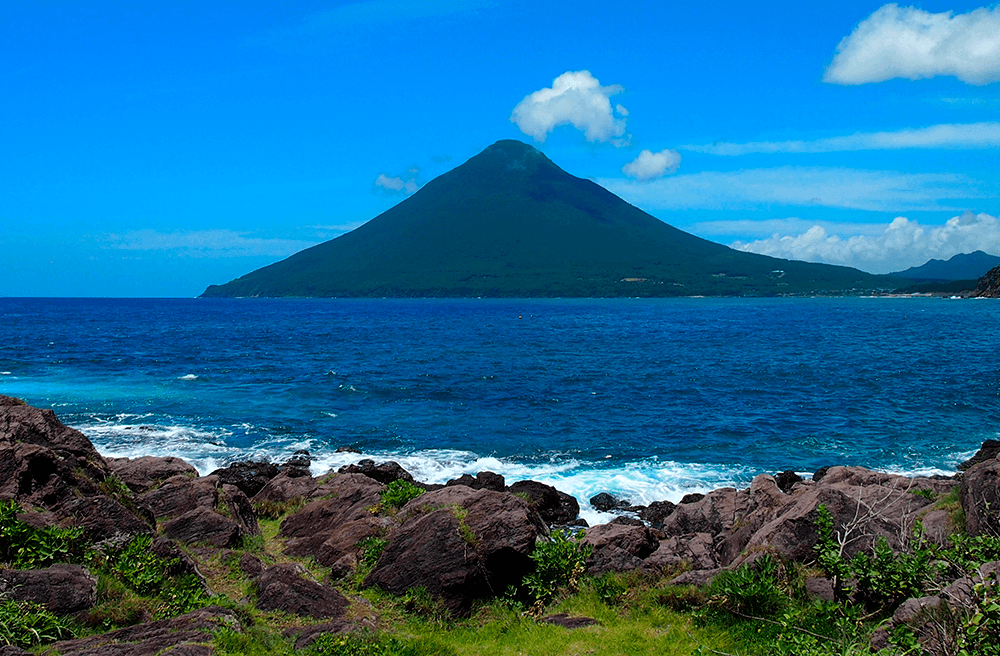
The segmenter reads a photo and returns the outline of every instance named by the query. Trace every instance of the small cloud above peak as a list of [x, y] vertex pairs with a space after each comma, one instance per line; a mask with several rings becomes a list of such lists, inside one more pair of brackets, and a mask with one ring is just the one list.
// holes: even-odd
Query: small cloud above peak
[[635, 160], [625, 165], [622, 170], [626, 176], [642, 181], [652, 180], [674, 172], [678, 169], [681, 161], [681, 156], [676, 150], [666, 149], [656, 153], [649, 150], [643, 150]]
[[840, 42], [832, 62], [825, 72], [823, 80], [830, 83], [852, 85], [883, 81], [895, 78], [918, 79], [939, 76], [954, 76], [968, 84], [983, 85], [1000, 80], [1000, 7], [978, 8], [968, 13], [955, 15], [951, 12], [933, 13], [914, 7], [901, 7], [893, 3], [883, 6], [857, 25], [853, 32]]
[[554, 79], [552, 87], [541, 89], [530, 94], [515, 106], [510, 119], [522, 132], [543, 143], [548, 134], [558, 126], [571, 125], [582, 132], [589, 142], [610, 142], [617, 146], [627, 145], [632, 135], [626, 135], [627, 110], [619, 104], [613, 109], [609, 98], [623, 91], [620, 85], [603, 86], [588, 70], [567, 72]]

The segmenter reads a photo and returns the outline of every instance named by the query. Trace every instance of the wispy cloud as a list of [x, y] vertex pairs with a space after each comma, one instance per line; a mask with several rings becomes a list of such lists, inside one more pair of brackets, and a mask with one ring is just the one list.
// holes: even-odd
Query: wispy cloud
[[373, 183], [373, 187], [377, 192], [390, 195], [409, 195], [415, 193], [420, 187], [417, 177], [419, 173], [419, 169], [411, 168], [405, 176], [390, 176], [384, 173], [380, 174]]
[[712, 237], [723, 236], [748, 238], [749, 237], [768, 237], [778, 234], [793, 234], [802, 233], [817, 225], [831, 232], [842, 234], [857, 234], [874, 235], [881, 234], [885, 228], [884, 224], [866, 223], [854, 223], [827, 221], [813, 221], [795, 217], [760, 219], [741, 219], [698, 222], [687, 227], [688, 231], [701, 236]]
[[923, 264], [932, 258], [948, 259], [957, 254], [982, 250], [991, 254], [1000, 255], [1000, 219], [985, 213], [975, 214], [968, 212], [950, 219], [943, 225], [926, 227], [904, 217], [898, 217], [876, 234], [852, 234], [847, 230], [814, 225], [801, 233], [793, 234], [775, 234], [768, 238], [746, 242], [738, 241], [730, 245], [740, 250], [784, 258], [850, 266], [874, 273], [888, 273]]
[[674, 176], [644, 183], [621, 179], [603, 179], [599, 183], [631, 203], [648, 210], [701, 209], [754, 209], [770, 205], [816, 206], [891, 212], [944, 210], [963, 211], [968, 205], [956, 206], [955, 200], [995, 197], [994, 190], [982, 188], [985, 184], [960, 174], [912, 174], [890, 171], [819, 167], [788, 167], [742, 170], [730, 172], [705, 172]]
[[942, 124], [922, 128], [863, 133], [813, 140], [807, 140], [731, 143], [725, 142], [703, 145], [692, 145], [678, 146], [683, 150], [725, 156], [735, 156], [756, 153], [818, 153], [871, 150], [930, 149], [975, 149], [994, 148], [1000, 146], [1000, 122], [982, 122], [971, 124]]
[[622, 170], [626, 176], [642, 181], [652, 180], [674, 172], [680, 167], [681, 155], [675, 150], [667, 149], [656, 153], [649, 150], [643, 150], [635, 160], [625, 165]]
[[250, 233], [225, 230], [213, 230], [164, 232], [153, 230], [140, 230], [117, 234], [109, 234], [104, 236], [103, 240], [107, 248], [131, 251], [174, 251], [180, 255], [191, 257], [287, 256], [317, 244], [313, 241], [252, 237]]
[[979, 8], [965, 14], [956, 15], [952, 12], [932, 13], [913, 7], [900, 7], [894, 3], [885, 5], [858, 24], [854, 31], [839, 43], [835, 57], [825, 72], [824, 81], [838, 84], [851, 85], [883, 81], [895, 78], [919, 79], [941, 75], [954, 77], [971, 84], [982, 85], [1000, 80], [1000, 7]]
[[610, 142], [617, 146], [627, 146], [631, 137], [625, 134], [627, 110], [619, 104], [612, 108], [610, 97], [623, 91], [620, 85], [603, 86], [588, 70], [574, 72], [567, 72], [554, 79], [552, 87], [532, 92], [514, 107], [510, 120], [524, 133], [543, 143], [548, 134], [558, 126], [571, 125], [584, 133], [589, 142]]

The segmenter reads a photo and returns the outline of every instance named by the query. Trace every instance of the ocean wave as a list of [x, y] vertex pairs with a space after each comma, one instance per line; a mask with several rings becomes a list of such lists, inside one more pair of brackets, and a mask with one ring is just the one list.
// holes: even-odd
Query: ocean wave
[[199, 379], [199, 376], [195, 374], [187, 374], [177, 378], [177, 380], [195, 380]]

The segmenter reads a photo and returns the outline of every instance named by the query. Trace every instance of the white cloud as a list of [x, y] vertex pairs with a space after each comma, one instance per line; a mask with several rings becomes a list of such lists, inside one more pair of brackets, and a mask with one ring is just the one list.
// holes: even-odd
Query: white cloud
[[515, 106], [510, 119], [524, 133], [533, 137], [536, 141], [544, 142], [549, 132], [561, 125], [572, 125], [584, 133], [588, 141], [611, 142], [618, 147], [629, 144], [630, 136], [625, 134], [627, 110], [619, 104], [613, 110], [609, 98], [623, 90], [620, 85], [604, 86], [586, 70], [564, 73], [555, 79], [551, 88], [544, 88], [527, 96]]
[[850, 266], [874, 273], [888, 273], [923, 264], [932, 258], [948, 259], [957, 254], [980, 250], [993, 254], [1000, 254], [1000, 219], [985, 213], [975, 214], [968, 212], [950, 219], [943, 225], [925, 227], [904, 217], [897, 217], [878, 234], [850, 235], [843, 231], [835, 233], [821, 225], [814, 225], [802, 233], [785, 235], [775, 234], [768, 238], [749, 242], [736, 242], [730, 245], [740, 250], [784, 258]]
[[215, 230], [164, 232], [153, 230], [139, 230], [118, 234], [109, 234], [103, 237], [109, 248], [132, 251], [175, 251], [179, 254], [190, 257], [247, 256], [272, 256], [285, 257], [316, 244], [316, 241], [247, 237], [249, 233], [226, 230]]
[[[411, 194], [417, 191], [419, 186], [414, 177], [409, 177], [405, 179], [402, 177], [391, 177], [383, 173], [378, 176], [373, 184], [377, 189], [390, 194]], [[412, 169], [408, 173], [415, 173]]]
[[667, 177], [643, 183], [618, 178], [600, 180], [599, 184], [631, 203], [647, 210], [663, 209], [754, 209], [770, 205], [817, 206], [891, 212], [945, 210], [965, 210], [969, 203], [953, 204], [958, 199], [993, 198], [996, 194], [979, 182], [959, 174], [911, 174], [894, 171], [865, 170], [822, 167], [778, 167], [727, 172], [705, 172]]
[[786, 234], [804, 232], [817, 224], [831, 232], [874, 235], [881, 234], [885, 228], [883, 224], [865, 223], [855, 223], [824, 221], [812, 221], [796, 217], [769, 219], [739, 219], [698, 222], [687, 227], [689, 231], [700, 236], [731, 236], [752, 237], [768, 237], [778, 233]]
[[966, 14], [953, 15], [953, 11], [935, 14], [913, 7], [900, 7], [895, 3], [885, 5], [861, 22], [837, 47], [837, 52], [822, 78], [827, 82], [849, 85], [883, 81], [895, 78], [921, 79], [942, 75], [952, 75], [967, 83], [982, 85], [1000, 80], [1000, 7], [978, 8]]
[[642, 181], [647, 181], [662, 177], [667, 173], [674, 173], [678, 168], [681, 161], [681, 155], [675, 150], [666, 149], [655, 154], [649, 150], [643, 150], [635, 160], [625, 165], [622, 170], [626, 176]]
[[896, 150], [918, 148], [957, 149], [977, 149], [994, 148], [1000, 146], [1000, 122], [983, 122], [971, 124], [942, 124], [922, 128], [856, 134], [808, 141], [730, 143], [724, 142], [705, 145], [688, 145], [678, 147], [683, 150], [725, 156], [734, 156], [755, 153], [818, 153], [869, 150]]

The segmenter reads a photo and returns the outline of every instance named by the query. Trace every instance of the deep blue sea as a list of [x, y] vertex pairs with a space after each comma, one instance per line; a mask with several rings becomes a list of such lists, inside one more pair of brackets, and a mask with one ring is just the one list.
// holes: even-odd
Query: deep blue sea
[[[366, 457], [397, 460], [422, 480], [436, 482], [489, 468], [513, 480], [534, 477], [585, 500], [605, 490], [640, 503], [728, 485], [745, 485], [757, 473], [792, 469], [804, 474], [828, 464], [856, 464], [903, 473], [947, 473], [1000, 430], [1000, 301], [926, 298], [512, 300], [0, 299], [0, 392], [56, 410], [64, 422], [85, 433], [108, 456], [175, 455], [188, 460], [204, 474], [235, 459], [264, 458], [280, 462], [304, 447], [315, 457], [314, 473]], [[363, 455], [335, 452], [341, 446], [357, 448]]]

